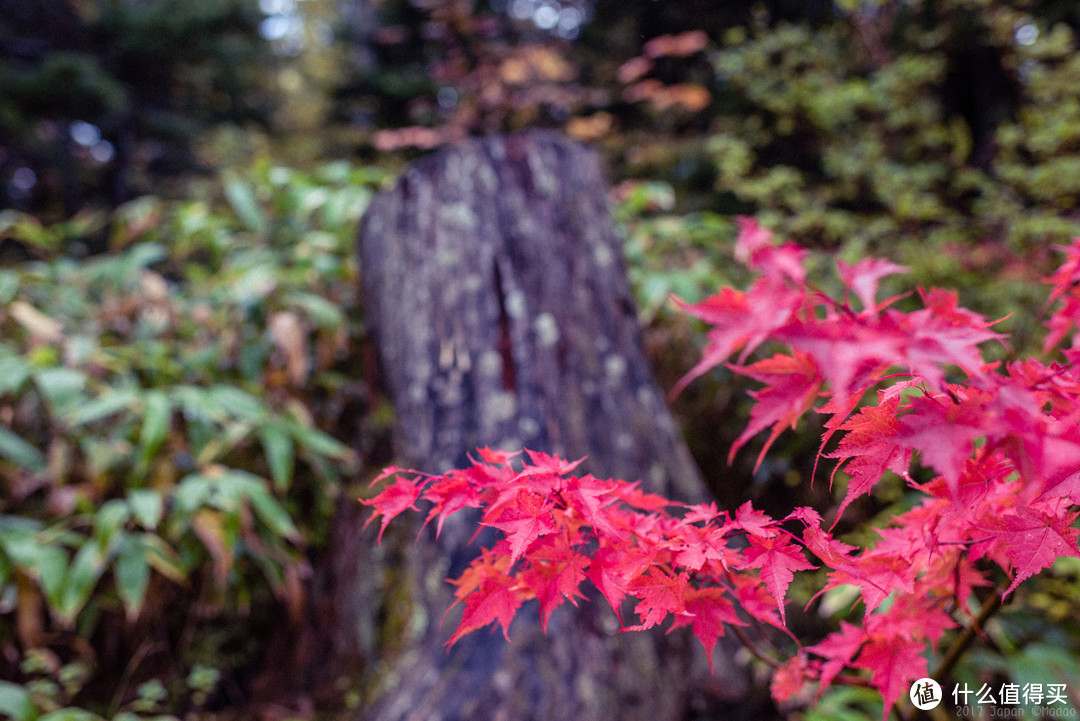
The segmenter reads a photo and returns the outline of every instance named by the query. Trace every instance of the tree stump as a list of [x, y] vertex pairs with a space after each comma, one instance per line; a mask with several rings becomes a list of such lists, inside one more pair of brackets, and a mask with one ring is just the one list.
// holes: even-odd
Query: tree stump
[[[641, 481], [646, 490], [689, 502], [703, 501], [707, 493], [648, 365], [609, 207], [602, 167], [595, 152], [547, 131], [471, 140], [411, 163], [394, 188], [374, 198], [359, 235], [366, 321], [377, 346], [383, 381], [397, 411], [399, 456], [410, 467], [432, 472], [463, 466], [478, 446], [539, 450], [573, 459], [588, 456], [580, 471]], [[439, 539], [405, 522], [376, 549], [372, 532], [335, 542], [363, 550], [360, 557], [340, 559], [336, 568], [340, 635], [328, 658], [357, 646], [368, 659], [381, 659], [365, 669], [369, 682], [361, 718], [382, 721], [417, 719], [607, 720], [613, 719], [684, 720], [735, 702], [746, 694], [745, 678], [722, 645], [714, 654], [718, 682], [710, 678], [704, 651], [688, 632], [619, 633], [616, 617], [603, 601], [561, 606], [552, 616], [547, 637], [540, 632], [537, 609], [523, 608], [511, 627], [509, 645], [499, 633], [473, 632], [448, 651], [444, 646], [456, 622], [452, 612], [442, 629], [440, 619], [453, 600], [446, 578], [458, 575], [478, 549], [468, 543], [475, 527], [459, 514], [449, 520]], [[359, 535], [358, 523], [342, 532]]]

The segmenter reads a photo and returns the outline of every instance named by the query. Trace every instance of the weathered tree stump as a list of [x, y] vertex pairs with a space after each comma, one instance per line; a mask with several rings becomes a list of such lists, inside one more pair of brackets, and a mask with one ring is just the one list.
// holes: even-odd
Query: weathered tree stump
[[[636, 314], [609, 211], [605, 181], [597, 154], [552, 132], [534, 131], [476, 140], [429, 155], [408, 167], [395, 187], [374, 199], [359, 233], [366, 320], [376, 342], [384, 382], [398, 414], [400, 458], [414, 468], [436, 472], [463, 465], [477, 446], [540, 450], [570, 458], [589, 457], [579, 470], [643, 482], [644, 489], [686, 501], [704, 500], [705, 489], [643, 354]], [[544, 637], [536, 614], [524, 607], [511, 627], [509, 645], [499, 633], [474, 632], [448, 651], [443, 647], [457, 620], [438, 621], [454, 599], [445, 578], [457, 575], [477, 549], [466, 544], [474, 528], [460, 514], [449, 520], [439, 540], [405, 523], [376, 550], [370, 535], [362, 557], [338, 561], [339, 644], [357, 644], [367, 657], [383, 659], [367, 668], [370, 700], [360, 718], [382, 721], [413, 719], [684, 720], [741, 698], [746, 681], [723, 649], [715, 651], [716, 681], [710, 678], [704, 651], [687, 631], [619, 634], [616, 618], [603, 601], [559, 608]]]

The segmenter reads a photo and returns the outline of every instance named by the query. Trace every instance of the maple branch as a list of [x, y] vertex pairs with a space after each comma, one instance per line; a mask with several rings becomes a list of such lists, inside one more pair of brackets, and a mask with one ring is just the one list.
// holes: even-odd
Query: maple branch
[[748, 650], [751, 654], [775, 670], [782, 666], [781, 662], [767, 655], [757, 647], [753, 641], [747, 636], [739, 626], [731, 625], [730, 627], [740, 641]]
[[1003, 606], [1003, 595], [1008, 586], [1007, 581], [1002, 581], [987, 598], [983, 603], [971, 624], [967, 626], [951, 645], [945, 655], [931, 674], [931, 678], [940, 678], [949, 674], [958, 662], [963, 654], [973, 642], [982, 627], [988, 619]]

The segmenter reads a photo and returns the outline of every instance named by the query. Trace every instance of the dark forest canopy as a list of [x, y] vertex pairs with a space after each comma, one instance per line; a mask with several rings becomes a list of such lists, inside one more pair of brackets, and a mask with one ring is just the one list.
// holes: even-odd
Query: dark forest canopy
[[263, 16], [254, 0], [155, 0], [149, 3], [120, 0], [67, 1], [0, 0], [0, 175], [4, 180], [0, 204], [53, 214], [71, 214], [86, 205], [116, 204], [158, 189], [159, 178], [197, 167], [190, 143], [199, 132], [220, 122], [267, 124], [272, 101], [264, 73], [274, 56], [257, 31]]

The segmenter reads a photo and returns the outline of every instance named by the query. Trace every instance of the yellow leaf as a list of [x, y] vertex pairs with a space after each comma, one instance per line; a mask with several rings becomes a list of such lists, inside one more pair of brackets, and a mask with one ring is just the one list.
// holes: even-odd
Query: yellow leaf
[[33, 341], [40, 343], [60, 343], [63, 339], [63, 332], [61, 324], [57, 321], [46, 315], [30, 304], [21, 300], [15, 300], [9, 304], [8, 310], [12, 317], [29, 332]]
[[210, 554], [213, 561], [213, 569], [215, 582], [219, 589], [225, 587], [234, 559], [232, 547], [226, 537], [224, 523], [221, 512], [207, 508], [202, 508], [195, 513], [191, 520], [192, 529]]
[[286, 369], [290, 382], [297, 386], [301, 385], [306, 381], [310, 368], [310, 364], [307, 343], [307, 334], [302, 322], [296, 314], [290, 311], [280, 311], [273, 314], [269, 320], [269, 331], [274, 342], [278, 349], [284, 357]]

